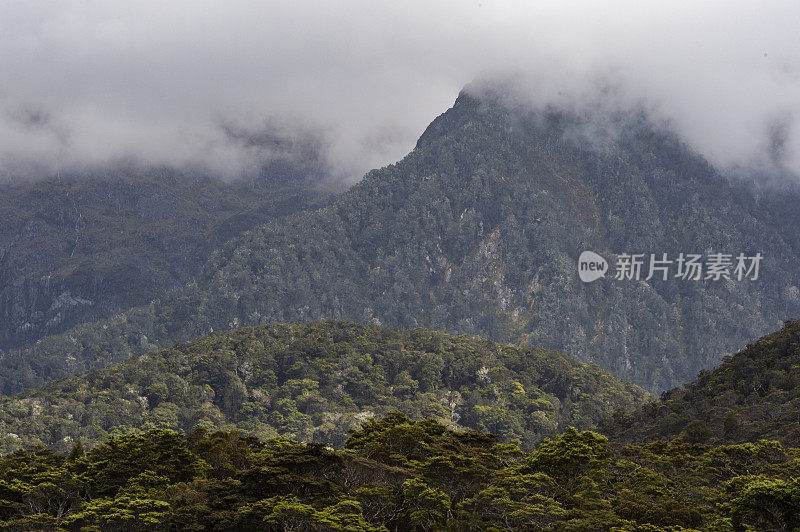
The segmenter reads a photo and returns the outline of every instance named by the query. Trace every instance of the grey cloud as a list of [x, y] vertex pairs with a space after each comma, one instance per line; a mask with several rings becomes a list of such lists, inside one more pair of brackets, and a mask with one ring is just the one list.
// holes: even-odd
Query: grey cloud
[[336, 173], [354, 180], [368, 169], [395, 161], [407, 152], [430, 120], [450, 105], [459, 89], [474, 79], [515, 78], [518, 100], [532, 106], [593, 104], [613, 110], [635, 105], [675, 128], [689, 142], [721, 168], [770, 165], [800, 174], [800, 145], [796, 121], [800, 107], [800, 48], [796, 34], [800, 5], [790, 1], [637, 2], [632, 1], [454, 2], [306, 2], [114, 1], [40, 0], [3, 2], [0, 11], [0, 175], [41, 174], [59, 169], [102, 167], [123, 159], [170, 166], [202, 165], [225, 176], [236, 176], [272, 153], [269, 142], [260, 144], [280, 123], [279, 136], [316, 146]]

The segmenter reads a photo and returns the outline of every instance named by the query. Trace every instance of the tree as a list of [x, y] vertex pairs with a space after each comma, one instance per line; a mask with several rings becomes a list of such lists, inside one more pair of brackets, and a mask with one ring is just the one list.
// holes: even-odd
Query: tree
[[154, 429], [144, 433], [129, 435], [111, 439], [106, 443], [90, 451], [86, 456], [87, 474], [91, 478], [93, 494], [97, 496], [112, 496], [132, 478], [146, 471], [169, 478], [171, 482], [187, 481], [195, 477], [204, 475], [207, 465], [195, 454], [188, 449], [185, 439], [177, 432], [160, 429]]
[[412, 530], [438, 530], [444, 528], [451, 509], [451, 502], [447, 494], [436, 488], [429, 487], [422, 479], [412, 478], [404, 482], [402, 489], [406, 508], [405, 513]]
[[742, 486], [731, 502], [731, 514], [736, 530], [745, 530], [746, 524], [760, 530], [787, 531], [793, 531], [800, 527], [800, 479], [796, 478], [788, 480], [767, 478], [762, 476], [753, 479]]

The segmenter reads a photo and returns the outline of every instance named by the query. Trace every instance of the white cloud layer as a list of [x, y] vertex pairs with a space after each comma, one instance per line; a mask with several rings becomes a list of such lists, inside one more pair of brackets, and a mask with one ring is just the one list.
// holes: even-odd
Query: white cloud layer
[[316, 130], [324, 134], [329, 162], [340, 174], [356, 179], [367, 169], [393, 162], [405, 154], [428, 123], [451, 104], [458, 90], [475, 78], [520, 73], [520, 93], [533, 104], [576, 102], [592, 98], [599, 79], [617, 86], [617, 105], [644, 105], [658, 117], [669, 121], [688, 142], [719, 166], [768, 163], [800, 173], [800, 41], [798, 31], [800, 4], [794, 1], [559, 1], [387, 2], [365, 1], [151, 1], [7, 0], [0, 4], [0, 175], [34, 175], [64, 169], [93, 168], [124, 161], [180, 166], [203, 165], [230, 177], [253, 165], [253, 151], [225, 135], [225, 124], [256, 132], [271, 123], [297, 124], [302, 131]]

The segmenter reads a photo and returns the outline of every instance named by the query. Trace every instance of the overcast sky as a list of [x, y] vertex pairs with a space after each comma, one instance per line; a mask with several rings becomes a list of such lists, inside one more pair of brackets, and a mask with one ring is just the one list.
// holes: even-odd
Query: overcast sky
[[396, 161], [409, 151], [428, 123], [452, 104], [460, 89], [474, 79], [517, 73], [524, 81], [518, 94], [534, 105], [591, 99], [598, 78], [617, 86], [617, 105], [644, 105], [660, 118], [669, 121], [686, 140], [719, 166], [772, 161], [800, 173], [800, 22], [800, 1], [552, 1], [503, 2], [488, 0], [456, 2], [298, 1], [146, 1], [0, 0], [0, 175], [44, 173], [75, 168], [100, 167], [122, 160], [179, 166], [203, 164], [230, 177], [252, 165], [252, 153], [226, 136], [226, 128], [258, 131], [268, 126], [320, 132], [327, 142], [329, 163], [341, 174], [355, 180], [368, 169]]

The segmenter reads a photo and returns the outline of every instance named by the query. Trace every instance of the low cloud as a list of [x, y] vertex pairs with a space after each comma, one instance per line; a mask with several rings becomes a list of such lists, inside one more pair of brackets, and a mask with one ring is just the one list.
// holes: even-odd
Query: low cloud
[[676, 130], [686, 141], [722, 168], [767, 168], [800, 174], [800, 52], [795, 31], [800, 9], [796, 2], [637, 2], [633, 1], [455, 2], [193, 2], [43, 1], [4, 1], [0, 10], [0, 176], [36, 177], [60, 171], [101, 168], [121, 161], [180, 167], [203, 167], [229, 178], [247, 172], [281, 148], [272, 141], [282, 137], [300, 157], [312, 147], [335, 175], [352, 182], [368, 169], [394, 162], [410, 150], [427, 124], [450, 105], [461, 88], [475, 79], [501, 79], [514, 75], [518, 99], [532, 105], [574, 106], [599, 101], [610, 108], [641, 107]]

